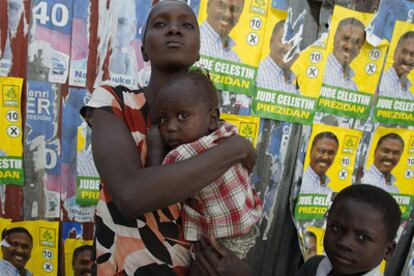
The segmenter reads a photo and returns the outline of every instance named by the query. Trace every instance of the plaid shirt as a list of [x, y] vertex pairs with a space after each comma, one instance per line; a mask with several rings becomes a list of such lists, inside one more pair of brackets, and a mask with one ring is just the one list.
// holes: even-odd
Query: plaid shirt
[[[251, 186], [247, 171], [241, 164], [237, 164], [229, 169], [227, 172], [183, 203], [181, 216], [184, 229], [184, 237], [186, 240], [193, 241], [199, 240], [203, 234], [208, 235], [213, 235], [218, 238], [239, 236], [248, 233], [251, 227], [259, 221], [262, 211], [262, 204], [258, 196]], [[163, 163], [168, 164], [187, 159], [197, 155], [217, 145], [219, 140], [237, 134], [237, 128], [229, 123], [222, 122], [216, 131], [191, 143], [181, 145], [170, 152], [165, 158]]]

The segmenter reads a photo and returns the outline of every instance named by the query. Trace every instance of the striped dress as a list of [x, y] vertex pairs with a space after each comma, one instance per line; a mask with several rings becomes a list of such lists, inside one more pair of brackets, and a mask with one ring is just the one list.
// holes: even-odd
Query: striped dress
[[[163, 209], [141, 215], [136, 220], [128, 220], [124, 218], [112, 200], [103, 183], [98, 203], [95, 223], [96, 227], [95, 235], [97, 275], [185, 275], [189, 264], [189, 243], [184, 241], [180, 218], [180, 204], [175, 204]], [[145, 164], [147, 149], [145, 137], [149, 122], [146, 116], [146, 108], [144, 95], [141, 90], [130, 90], [124, 87], [101, 86], [94, 91], [90, 101], [81, 111], [82, 116], [87, 117], [88, 111], [94, 108], [100, 108], [112, 113], [124, 121], [131, 133], [140, 155], [141, 164]], [[88, 120], [88, 121], [93, 128], [93, 122]]]

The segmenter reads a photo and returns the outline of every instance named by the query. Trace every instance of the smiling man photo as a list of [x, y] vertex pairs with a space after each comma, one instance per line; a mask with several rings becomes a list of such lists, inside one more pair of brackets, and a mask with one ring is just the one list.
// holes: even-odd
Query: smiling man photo
[[398, 134], [394, 133], [390, 133], [383, 136], [379, 139], [376, 147], [374, 153], [374, 159], [373, 164], [365, 172], [360, 182], [363, 184], [368, 184], [376, 186], [390, 193], [399, 193], [399, 189], [395, 185], [396, 180], [395, 176], [391, 172], [396, 166], [399, 162], [404, 149], [404, 141]]
[[300, 193], [305, 194], [329, 194], [333, 192], [329, 186], [330, 180], [326, 173], [333, 163], [339, 146], [339, 142], [337, 137], [331, 132], [321, 132], [315, 136], [311, 146], [310, 157], [310, 163], [308, 167], [304, 173], [300, 190]]

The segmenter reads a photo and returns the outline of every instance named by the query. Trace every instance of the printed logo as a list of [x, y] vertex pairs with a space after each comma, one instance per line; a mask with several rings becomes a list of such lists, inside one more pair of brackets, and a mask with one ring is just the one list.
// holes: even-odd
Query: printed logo
[[50, 228], [40, 227], [40, 235], [39, 233], [40, 241], [40, 245], [42, 246], [55, 247], [56, 243], [56, 235], [55, 230]]
[[345, 135], [343, 149], [343, 153], [346, 154], [354, 154], [357, 146], [358, 141], [358, 137], [357, 136]]
[[2, 87], [3, 103], [3, 107], [18, 107], [19, 105], [18, 92], [17, 92], [19, 88], [18, 86], [8, 85], [3, 85]]

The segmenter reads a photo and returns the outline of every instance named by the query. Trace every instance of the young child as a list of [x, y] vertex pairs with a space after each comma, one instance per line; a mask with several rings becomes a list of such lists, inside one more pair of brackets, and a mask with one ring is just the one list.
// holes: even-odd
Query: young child
[[392, 196], [380, 188], [370, 185], [359, 184], [349, 186], [337, 194], [328, 213], [327, 226], [324, 238], [324, 246], [326, 257], [320, 256], [313, 257], [307, 261], [296, 275], [299, 276], [317, 276], [356, 275], [375, 276], [382, 275], [379, 267], [382, 260], [389, 258], [392, 254], [395, 247], [395, 243], [394, 239], [401, 221], [401, 212], [398, 205]]
[[[226, 122], [219, 120], [217, 93], [209, 78], [201, 73], [196, 71], [178, 73], [168, 82], [160, 90], [156, 100], [156, 111], [159, 130], [162, 140], [170, 151], [162, 163], [167, 164], [190, 158], [217, 145], [221, 139], [237, 134], [236, 127]], [[244, 258], [249, 250], [254, 244], [258, 231], [255, 225], [260, 219], [262, 211], [262, 203], [250, 183], [247, 170], [240, 164], [238, 164], [183, 203], [182, 208], [182, 222], [184, 230], [184, 239], [190, 241], [198, 241], [203, 235], [208, 236], [212, 235], [217, 238], [227, 247], [237, 254], [240, 258]], [[154, 136], [150, 134], [149, 141], [149, 165], [154, 165], [159, 162], [159, 153], [154, 145]]]

